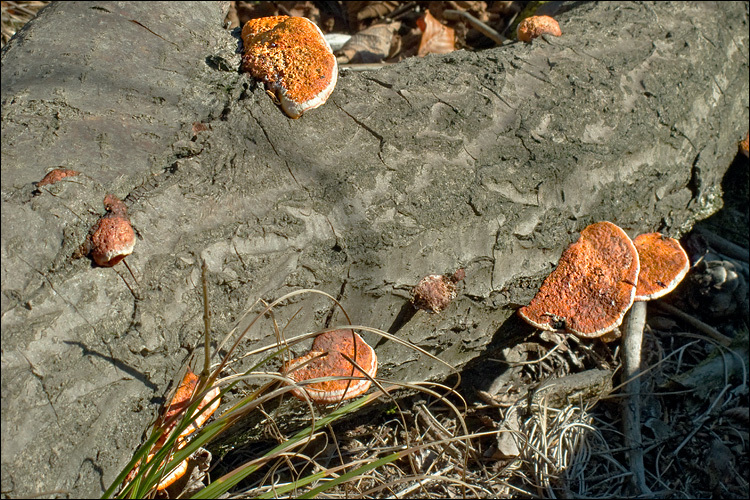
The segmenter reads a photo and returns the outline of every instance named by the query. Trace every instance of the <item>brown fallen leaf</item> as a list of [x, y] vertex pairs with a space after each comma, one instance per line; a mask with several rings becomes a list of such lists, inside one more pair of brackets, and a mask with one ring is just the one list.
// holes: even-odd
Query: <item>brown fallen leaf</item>
[[321, 28], [324, 32], [328, 32], [333, 25], [333, 20], [330, 15], [322, 13], [315, 3], [311, 1], [291, 1], [269, 2], [252, 2], [240, 1], [234, 2], [238, 21], [238, 26], [242, 28], [248, 20], [257, 18], [283, 15], [295, 17], [304, 17], [309, 19]]
[[399, 22], [387, 24], [376, 24], [357, 33], [350, 38], [340, 50], [336, 51], [339, 63], [343, 64], [350, 63], [354, 64], [361, 63], [375, 63], [380, 62], [388, 57], [391, 50], [394, 32], [398, 30], [400, 26]]
[[354, 1], [345, 3], [347, 10], [349, 25], [352, 29], [359, 29], [370, 24], [374, 20], [376, 22], [389, 14], [399, 7], [399, 2], [395, 1]]
[[430, 53], [441, 54], [451, 52], [455, 50], [455, 33], [453, 29], [442, 24], [430, 14], [429, 10], [426, 10], [424, 16], [417, 21], [418, 26], [423, 33], [417, 55], [421, 58]]

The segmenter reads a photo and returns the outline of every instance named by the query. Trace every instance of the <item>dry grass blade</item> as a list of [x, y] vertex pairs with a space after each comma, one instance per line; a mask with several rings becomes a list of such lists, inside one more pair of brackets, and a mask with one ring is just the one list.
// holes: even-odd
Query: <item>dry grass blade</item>
[[2, 41], [2, 47], [6, 44], [15, 33], [29, 21], [35, 17], [40, 9], [50, 3], [46, 1], [21, 1], [17, 2], [9, 1], [2, 1], [0, 5], [2, 17], [1, 25]]
[[569, 494], [573, 496], [589, 496], [586, 479], [590, 474], [589, 462], [593, 453], [592, 445], [606, 446], [606, 442], [593, 424], [593, 419], [585, 409], [571, 405], [559, 410], [541, 405], [539, 410], [524, 422], [520, 438], [527, 440], [521, 457], [532, 466], [534, 484], [539, 495], [552, 498]]

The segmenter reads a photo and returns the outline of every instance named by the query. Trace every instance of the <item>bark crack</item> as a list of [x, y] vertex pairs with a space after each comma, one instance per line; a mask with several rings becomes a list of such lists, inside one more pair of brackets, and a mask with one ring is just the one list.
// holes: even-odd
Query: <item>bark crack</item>
[[343, 108], [337, 103], [333, 101], [336, 106], [343, 112], [352, 119], [355, 123], [368, 132], [379, 141], [379, 148], [378, 157], [383, 164], [387, 167], [390, 168], [384, 160], [382, 156], [383, 146], [385, 141], [383, 136], [379, 134], [374, 130], [355, 117]]
[[44, 378], [43, 374], [39, 373], [36, 367], [23, 352], [22, 350], [17, 351], [24, 357], [29, 365], [30, 371], [39, 382], [40, 385], [49, 405], [52, 410], [53, 414], [55, 415], [56, 423], [60, 431], [64, 432], [59, 420], [59, 417], [57, 413], [49, 392], [48, 392], [44, 383]]

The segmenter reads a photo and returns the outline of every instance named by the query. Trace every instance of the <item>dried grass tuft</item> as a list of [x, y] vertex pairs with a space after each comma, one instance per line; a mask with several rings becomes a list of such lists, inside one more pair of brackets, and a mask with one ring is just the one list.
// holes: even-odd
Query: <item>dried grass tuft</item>
[[2, 1], [0, 5], [1, 16], [0, 21], [1, 42], [0, 47], [4, 47], [14, 34], [29, 21], [34, 18], [40, 9], [51, 2], [46, 1]]

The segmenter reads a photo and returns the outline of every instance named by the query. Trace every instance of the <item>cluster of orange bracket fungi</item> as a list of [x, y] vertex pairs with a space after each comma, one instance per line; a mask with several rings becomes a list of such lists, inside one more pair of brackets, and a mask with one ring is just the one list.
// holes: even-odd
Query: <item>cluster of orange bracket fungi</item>
[[336, 85], [338, 73], [337, 61], [329, 44], [324, 38], [320, 29], [311, 20], [301, 17], [276, 16], [249, 20], [242, 29], [244, 52], [241, 69], [264, 83], [267, 89], [279, 102], [285, 113], [292, 118], [298, 118], [306, 111], [317, 107], [325, 103]]
[[[192, 397], [198, 385], [199, 377], [188, 367], [185, 375], [169, 405], [154, 425], [154, 429], [163, 429], [163, 433], [148, 455], [147, 464], [154, 456], [161, 449], [171, 433], [176, 427], [180, 414], [185, 412], [193, 402]], [[179, 435], [176, 442], [176, 449], [178, 450], [184, 447], [189, 436], [200, 428], [220, 406], [219, 387], [214, 387], [204, 395], [192, 417], [184, 416], [183, 418], [193, 420]], [[164, 490], [170, 486], [188, 471], [188, 459], [184, 459], [177, 467], [161, 478], [156, 490]], [[126, 483], [133, 479], [138, 471], [140, 464], [137, 464], [126, 479]], [[172, 461], [173, 452], [166, 461]]]
[[[283, 365], [282, 373], [300, 386], [293, 389], [292, 394], [303, 401], [308, 398], [317, 404], [330, 404], [356, 397], [366, 392], [371, 384], [370, 378], [375, 378], [377, 371], [377, 357], [375, 351], [353, 330], [341, 329], [323, 333], [317, 336], [313, 342], [310, 352]], [[312, 381], [331, 377], [344, 377], [332, 380]], [[353, 365], [350, 359], [354, 361], [365, 373]]]
[[125, 204], [113, 195], [109, 194], [104, 197], [104, 205], [107, 212], [92, 228], [83, 249], [85, 254], [89, 254], [96, 264], [103, 267], [110, 267], [115, 265], [132, 253], [135, 245], [135, 234], [129, 220]]
[[429, 275], [421, 279], [419, 283], [412, 289], [412, 303], [415, 308], [437, 313], [445, 309], [456, 296], [457, 292], [456, 284], [465, 278], [465, 273], [463, 269], [459, 269], [452, 275]]
[[689, 268], [689, 259], [677, 240], [664, 237], [658, 233], [642, 234], [633, 242], [621, 228], [607, 221], [590, 225], [582, 231], [579, 240], [572, 244], [564, 251], [556, 268], [546, 279], [529, 305], [519, 309], [519, 315], [531, 325], [544, 330], [564, 330], [586, 338], [598, 337], [618, 327], [635, 300], [643, 301], [662, 296], [674, 289], [684, 277]]
[[545, 34], [549, 34], [555, 36], [562, 36], [559, 24], [554, 18], [544, 15], [539, 16], [531, 16], [524, 19], [517, 25], [517, 39], [520, 41], [529, 42], [533, 39]]

